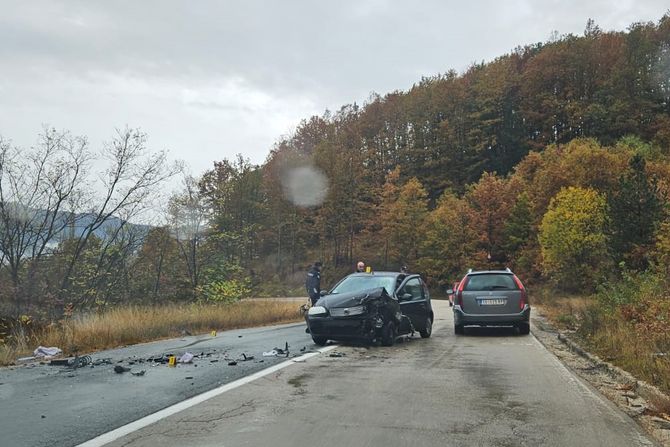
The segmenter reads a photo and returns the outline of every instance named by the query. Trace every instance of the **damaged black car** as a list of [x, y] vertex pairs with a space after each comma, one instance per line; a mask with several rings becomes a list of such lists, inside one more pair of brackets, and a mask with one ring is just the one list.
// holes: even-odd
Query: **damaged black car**
[[434, 319], [428, 289], [419, 275], [394, 272], [375, 272], [373, 273], [354, 273], [344, 278], [329, 291], [322, 291], [322, 296], [316, 304], [307, 311], [306, 319], [309, 331], [315, 344], [324, 345], [330, 340], [344, 341], [348, 340], [363, 341], [391, 346], [399, 336], [419, 332], [422, 338], [430, 337]]

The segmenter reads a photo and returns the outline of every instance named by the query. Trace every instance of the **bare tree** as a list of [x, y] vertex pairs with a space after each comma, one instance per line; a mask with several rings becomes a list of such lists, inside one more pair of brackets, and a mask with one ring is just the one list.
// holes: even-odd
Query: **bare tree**
[[102, 198], [87, 216], [87, 220], [75, 242], [63, 276], [60, 289], [63, 294], [69, 288], [73, 272], [81, 255], [92, 236], [115, 216], [124, 215], [123, 223], [137, 217], [147, 210], [151, 197], [159, 192], [157, 187], [163, 182], [177, 173], [177, 166], [170, 166], [164, 151], [152, 153], [146, 149], [146, 134], [137, 129], [127, 129], [117, 131], [111, 142], [105, 144], [101, 156], [109, 162], [109, 166], [100, 176], [103, 189]]
[[82, 196], [80, 192], [90, 157], [86, 138], [73, 136], [68, 132], [59, 132], [54, 129], [45, 128], [39, 138], [37, 146], [27, 150], [12, 146], [10, 142], [0, 138], [0, 260], [0, 268], [8, 268], [14, 291], [14, 298], [18, 306], [21, 272], [27, 259], [39, 259], [53, 247], [56, 236], [60, 234], [70, 222], [65, 218], [72, 209], [78, 206]]
[[169, 202], [169, 211], [170, 226], [179, 247], [180, 253], [187, 268], [192, 287], [195, 288], [199, 285], [201, 261], [200, 256], [200, 249], [205, 237], [207, 222], [208, 210], [204, 199], [200, 193], [197, 179], [187, 174], [184, 174], [183, 190], [179, 193], [172, 196]]

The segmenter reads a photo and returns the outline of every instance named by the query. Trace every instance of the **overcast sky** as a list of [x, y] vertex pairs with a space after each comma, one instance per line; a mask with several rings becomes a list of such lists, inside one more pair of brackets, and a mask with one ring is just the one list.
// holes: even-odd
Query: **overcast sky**
[[636, 21], [658, 21], [670, 6], [667, 0], [509, 0], [463, 1], [433, 0], [342, 0], [136, 1], [0, 1], [0, 135], [23, 147], [34, 143], [43, 123], [87, 137], [96, 149], [120, 126], [140, 127], [149, 134], [149, 147], [169, 150], [171, 158], [185, 160], [194, 173], [201, 173], [216, 161], [240, 153], [261, 164], [279, 137], [292, 132], [302, 119], [353, 102], [363, 103], [370, 94], [408, 89], [422, 78], [452, 69], [462, 72], [472, 62], [490, 60], [518, 46], [547, 40], [552, 31], [581, 34], [589, 17], [605, 30], [623, 30]]

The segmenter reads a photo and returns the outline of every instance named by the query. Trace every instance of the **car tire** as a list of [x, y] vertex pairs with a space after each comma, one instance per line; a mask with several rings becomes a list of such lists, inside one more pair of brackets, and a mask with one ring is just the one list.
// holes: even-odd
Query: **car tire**
[[529, 323], [525, 322], [524, 323], [520, 323], [518, 326], [519, 334], [522, 335], [528, 335], [530, 332], [530, 327]]
[[384, 327], [382, 333], [381, 342], [382, 346], [392, 346], [395, 344], [396, 334], [396, 330], [395, 326], [393, 322], [388, 322]]
[[454, 327], [454, 333], [457, 335], [464, 335], [464, 326], [461, 324], [455, 324]]
[[328, 340], [326, 337], [314, 336], [312, 336], [313, 341], [316, 345], [321, 346], [325, 346]]
[[431, 336], [432, 330], [432, 320], [429, 316], [426, 319], [425, 327], [423, 330], [419, 331], [421, 338], [428, 338]]

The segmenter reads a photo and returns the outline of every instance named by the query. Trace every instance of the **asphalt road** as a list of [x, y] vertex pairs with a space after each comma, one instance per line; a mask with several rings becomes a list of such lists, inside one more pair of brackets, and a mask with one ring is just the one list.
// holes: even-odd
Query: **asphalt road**
[[[291, 355], [301, 355], [300, 349], [310, 350], [316, 347], [304, 331], [305, 323], [221, 332], [215, 336], [191, 336], [165, 341], [144, 344], [92, 354], [93, 359], [112, 358], [113, 364], [71, 370], [67, 368], [36, 364], [12, 368], [0, 368], [0, 446], [14, 447], [31, 446], [74, 446], [94, 437], [188, 398], [286, 360], [284, 357], [263, 357], [262, 353], [277, 347], [284, 348], [288, 342]], [[180, 355], [185, 352], [205, 355], [188, 365], [178, 365], [175, 369], [161, 364], [139, 363], [141, 359], [168, 354]], [[117, 365], [128, 367], [134, 372], [146, 371], [144, 376], [138, 377], [129, 373], [117, 374], [112, 369]], [[228, 361], [243, 358], [243, 354], [254, 357], [253, 361], [240, 362], [234, 366], [228, 366]]]
[[[507, 329], [468, 329], [465, 336], [454, 336], [450, 309], [445, 302], [434, 301], [437, 318], [432, 339], [416, 338], [389, 348], [339, 347], [254, 380], [129, 434], [109, 446], [301, 446], [470, 445], [477, 446], [629, 446], [654, 445], [631, 420], [565, 367], [532, 336], [519, 336]], [[271, 358], [262, 363], [247, 362], [231, 368], [225, 362], [211, 363], [205, 358], [194, 365], [171, 369], [165, 366], [149, 367], [145, 376], [115, 375], [108, 366], [68, 373], [54, 373], [49, 366], [0, 372], [0, 445], [73, 445], [200, 392], [251, 373], [283, 360]], [[245, 353], [254, 355], [288, 341], [293, 350], [313, 348], [301, 325], [228, 332], [214, 339], [208, 338], [188, 348], [192, 352], [225, 349], [231, 358]], [[114, 351], [108, 355], [128, 356], [180, 348], [197, 340], [187, 342], [177, 340]], [[330, 357], [333, 352], [343, 353], [343, 357]]]
[[454, 336], [450, 309], [443, 300], [434, 304], [438, 320], [433, 337], [424, 341], [419, 338], [388, 348], [339, 347], [335, 350], [346, 355], [340, 358], [324, 354], [237, 388], [126, 436], [111, 444], [118, 447], [165, 446], [362, 446], [592, 446], [624, 447], [655, 445], [633, 421], [569, 371], [532, 336], [518, 336], [508, 329], [468, 329], [465, 336]]

